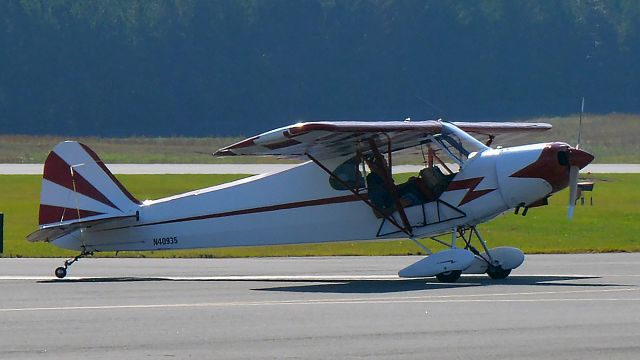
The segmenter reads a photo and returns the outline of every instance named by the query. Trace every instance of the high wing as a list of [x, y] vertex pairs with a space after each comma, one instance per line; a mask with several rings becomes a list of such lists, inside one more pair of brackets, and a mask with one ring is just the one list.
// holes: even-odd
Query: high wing
[[[384, 151], [395, 151], [417, 146], [428, 141], [429, 137], [441, 133], [443, 129], [443, 123], [439, 120], [428, 120], [424, 121], [380, 121], [376, 122], [358, 121], [339, 121], [333, 122], [325, 121], [300, 123], [276, 129], [247, 139], [223, 148], [215, 152], [213, 156], [256, 155], [273, 155], [296, 158], [305, 156], [309, 154], [318, 159], [329, 159], [354, 154], [358, 152], [365, 154], [371, 151], [368, 141], [373, 137], [377, 145]], [[453, 124], [465, 131], [479, 138], [490, 139], [503, 134], [516, 134], [545, 131], [551, 129], [551, 125], [544, 123], [468, 122], [458, 122]]]
[[531, 134], [546, 131], [551, 129], [552, 125], [545, 123], [511, 122], [454, 122], [453, 124], [472, 135], [487, 145], [498, 146], [513, 146], [515, 142], [519, 141]]

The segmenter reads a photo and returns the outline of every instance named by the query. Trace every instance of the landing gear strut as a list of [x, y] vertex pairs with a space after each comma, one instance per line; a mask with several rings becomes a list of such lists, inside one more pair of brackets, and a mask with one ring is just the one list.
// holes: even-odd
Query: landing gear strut
[[61, 279], [65, 277], [67, 273], [67, 268], [82, 258], [93, 255], [93, 251], [88, 251], [84, 249], [83, 249], [81, 253], [77, 256], [72, 259], [65, 260], [64, 265], [65, 266], [56, 268], [54, 273], [56, 277]]
[[[470, 227], [471, 232], [467, 238], [465, 238], [463, 233], [461, 233], [461, 237], [466, 241], [466, 248], [473, 252], [476, 256], [484, 260], [487, 264], [486, 273], [491, 279], [497, 280], [506, 279], [514, 268], [520, 266], [524, 260], [524, 254], [520, 249], [501, 247], [492, 249], [490, 252], [486, 243], [474, 225]], [[471, 246], [471, 237], [475, 234], [485, 251], [485, 254], [480, 254], [478, 250]]]
[[[524, 254], [520, 249], [509, 247], [497, 247], [490, 250], [483, 238], [475, 226], [467, 226], [463, 227], [453, 227], [451, 232], [452, 236], [450, 243], [433, 236], [429, 239], [450, 248], [434, 253], [416, 238], [409, 238], [430, 255], [429, 256], [399, 271], [399, 277], [420, 277], [435, 276], [439, 281], [447, 283], [457, 282], [462, 273], [469, 274], [481, 274], [485, 273], [492, 279], [498, 280], [507, 278], [513, 270], [524, 262]], [[485, 253], [483, 253], [470, 243], [475, 235]], [[464, 241], [464, 248], [457, 248], [457, 242]]]

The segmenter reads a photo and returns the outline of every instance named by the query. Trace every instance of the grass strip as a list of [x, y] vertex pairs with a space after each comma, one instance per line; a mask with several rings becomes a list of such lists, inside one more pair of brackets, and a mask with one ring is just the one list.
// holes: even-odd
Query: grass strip
[[[531, 209], [526, 217], [507, 213], [479, 227], [490, 246], [516, 246], [529, 253], [640, 252], [640, 239], [636, 236], [640, 231], [640, 174], [612, 174], [598, 176], [593, 195], [593, 206], [588, 205], [591, 194], [586, 194], [587, 206], [577, 206], [574, 221], [567, 220], [568, 191], [564, 190], [550, 199], [549, 206]], [[30, 243], [24, 237], [37, 228], [37, 219], [41, 176], [29, 175], [1, 175], [0, 180], [0, 212], [5, 213], [5, 257], [72, 257], [76, 252], [61, 249], [47, 243]], [[148, 257], [206, 257], [297, 256], [359, 255], [404, 255], [421, 253], [416, 245], [406, 239], [393, 241], [349, 242], [318, 244], [167, 251], [120, 252], [118, 256]], [[214, 185], [238, 179], [242, 175], [119, 175], [118, 177], [129, 190], [140, 199], [153, 199]], [[104, 257], [115, 256], [115, 253], [100, 253]], [[433, 245], [434, 250], [441, 248]]]

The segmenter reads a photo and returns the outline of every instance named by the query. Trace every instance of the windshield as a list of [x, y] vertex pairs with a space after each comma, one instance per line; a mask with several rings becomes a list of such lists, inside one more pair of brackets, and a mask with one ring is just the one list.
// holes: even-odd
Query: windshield
[[459, 164], [461, 164], [474, 155], [487, 149], [488, 147], [467, 133], [450, 123], [442, 122], [443, 129], [441, 134], [434, 135], [435, 139], [450, 156]]

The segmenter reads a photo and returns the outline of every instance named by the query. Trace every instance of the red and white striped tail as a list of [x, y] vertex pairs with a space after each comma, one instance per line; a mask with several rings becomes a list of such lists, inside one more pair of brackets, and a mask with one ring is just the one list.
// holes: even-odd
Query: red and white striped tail
[[73, 141], [66, 141], [58, 144], [51, 152], [45, 161], [44, 168], [39, 215], [39, 225], [44, 225], [86, 221], [122, 216], [134, 212], [140, 202], [131, 195], [113, 175], [95, 153], [86, 145]]

